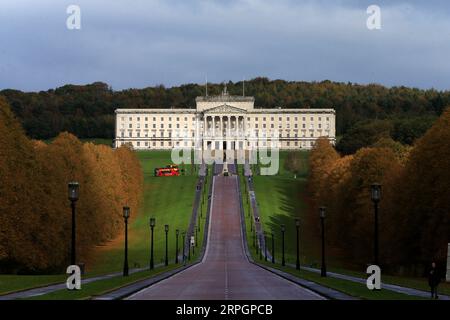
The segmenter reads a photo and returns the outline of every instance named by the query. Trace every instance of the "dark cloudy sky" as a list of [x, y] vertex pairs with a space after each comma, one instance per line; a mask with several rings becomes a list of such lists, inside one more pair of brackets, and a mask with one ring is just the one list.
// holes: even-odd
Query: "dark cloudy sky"
[[[0, 89], [9, 88], [24, 90], [45, 90], [69, 83], [80, 84], [102, 81], [109, 83], [114, 89], [139, 88], [161, 84], [168, 86], [186, 83], [203, 83], [206, 75], [209, 81], [218, 82], [263, 76], [275, 79], [318, 81], [328, 79], [336, 81], [367, 83], [380, 83], [388, 86], [403, 85], [424, 88], [450, 89], [450, 1], [444, 1], [350, 0], [346, 1], [254, 0], [97, 0], [0, 0]], [[372, 3], [381, 7], [382, 29], [370, 31], [366, 28], [367, 8]], [[71, 3], [81, 7], [81, 30], [66, 29], [67, 8]]]

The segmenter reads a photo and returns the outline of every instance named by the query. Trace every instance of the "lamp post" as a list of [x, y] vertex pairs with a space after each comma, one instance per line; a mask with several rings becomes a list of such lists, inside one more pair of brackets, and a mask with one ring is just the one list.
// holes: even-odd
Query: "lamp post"
[[71, 265], [75, 265], [76, 263], [76, 202], [79, 198], [79, 183], [77, 182], [69, 182], [68, 187], [68, 199], [69, 199], [71, 203], [72, 215], [72, 225], [71, 246]]
[[151, 242], [150, 259], [150, 268], [151, 270], [154, 269], [154, 232], [155, 222], [155, 218], [150, 218], [151, 237]]
[[259, 234], [259, 238], [258, 236], [259, 240], [258, 238], [259, 242], [259, 259], [262, 260], [262, 249], [263, 251], [262, 244], [262, 238], [263, 236], [260, 232]]
[[326, 215], [326, 207], [321, 207], [319, 208], [321, 223], [321, 228], [322, 248], [322, 258], [321, 271], [321, 275], [322, 277], [326, 277], [327, 276], [326, 272], [325, 253], [325, 226], [324, 222]]
[[377, 183], [373, 183], [371, 186], [371, 199], [374, 205], [374, 262], [378, 267], [379, 261], [379, 249], [378, 228], [378, 205], [381, 198], [381, 184]]
[[178, 257], [179, 253], [178, 244], [179, 233], [179, 229], [176, 229], [176, 251], [175, 264], [178, 264]]
[[275, 251], [274, 238], [274, 233], [272, 230], [271, 234], [272, 246], [272, 262], [274, 265], [275, 261], [275, 253], [274, 249]]
[[166, 224], [165, 227], [165, 266], [168, 266], [168, 237], [169, 225]]
[[285, 225], [283, 224], [281, 225], [282, 239], [282, 266], [285, 266]]
[[264, 232], [264, 244], [265, 258], [266, 263], [267, 261], [267, 234], [268, 233]]
[[184, 230], [182, 233], [182, 242], [183, 252], [182, 250], [183, 254], [183, 263], [185, 263], [185, 256], [186, 258], [185, 251], [185, 237], [186, 233]]
[[129, 275], [128, 256], [128, 219], [130, 216], [130, 208], [126, 206], [124, 207], [123, 208], [123, 215], [125, 226], [125, 252], [124, 261], [123, 276], [127, 276]]
[[297, 217], [297, 219], [295, 219], [296, 231], [296, 269], [299, 270], [300, 270], [300, 265], [299, 248], [299, 233], [300, 221]]
[[196, 229], [195, 232], [195, 247], [198, 247], [198, 229]]

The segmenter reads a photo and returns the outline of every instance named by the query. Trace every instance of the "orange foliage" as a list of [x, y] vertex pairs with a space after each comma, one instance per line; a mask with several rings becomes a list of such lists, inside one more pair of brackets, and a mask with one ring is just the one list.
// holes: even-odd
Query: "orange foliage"
[[80, 184], [80, 198], [77, 204], [77, 249], [80, 262], [85, 260], [91, 247], [114, 237], [122, 228], [122, 206], [127, 205], [137, 211], [141, 197], [143, 185], [143, 179], [139, 161], [133, 152], [127, 148], [113, 150], [105, 146], [99, 146], [88, 143], [83, 144], [74, 136], [68, 133], [62, 133], [49, 145], [36, 141], [29, 140], [12, 114], [4, 100], [0, 98], [0, 187], [0, 270], [6, 272], [59, 270], [68, 263], [70, 248], [71, 224], [71, 212], [67, 195], [67, 182], [77, 180]]

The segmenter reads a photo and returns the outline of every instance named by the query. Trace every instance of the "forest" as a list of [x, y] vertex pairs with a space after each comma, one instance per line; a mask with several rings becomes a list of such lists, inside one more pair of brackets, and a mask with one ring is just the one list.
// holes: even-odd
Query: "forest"
[[325, 139], [320, 139], [312, 151], [309, 158], [310, 174], [308, 181], [308, 187], [313, 205], [308, 214], [309, 223], [319, 230], [317, 223], [318, 207], [327, 206], [327, 243], [332, 254], [354, 265], [360, 267], [373, 260], [374, 210], [370, 195], [370, 187], [372, 183], [382, 183], [380, 207], [380, 263], [382, 269], [397, 274], [422, 276], [425, 269], [434, 259], [441, 268], [445, 266], [447, 251], [447, 245], [450, 241], [450, 142], [450, 108], [447, 108], [429, 130], [411, 146], [401, 144], [387, 137], [381, 137], [370, 146], [362, 148], [353, 154], [341, 156]]
[[140, 164], [134, 152], [126, 146], [114, 150], [107, 146], [81, 142], [72, 134], [65, 132], [61, 133], [49, 144], [28, 138], [4, 98], [0, 97], [0, 236], [0, 273], [48, 273], [64, 271], [69, 262], [71, 231], [71, 210], [68, 195], [68, 182], [77, 181], [80, 185], [80, 195], [77, 204], [77, 242], [78, 262], [88, 260], [91, 248], [116, 237], [123, 228], [122, 206], [129, 206], [133, 212], [137, 212], [142, 195], [143, 181]]
[[[364, 85], [326, 81], [318, 82], [308, 82], [275, 80], [259, 77], [245, 82], [245, 95], [256, 97], [255, 106], [269, 108], [283, 107], [290, 108], [335, 108], [337, 116], [337, 135], [341, 138], [337, 147], [341, 153], [350, 154], [362, 147], [370, 145], [374, 136], [388, 136], [404, 144], [410, 144], [424, 133], [441, 113], [445, 105], [450, 105], [450, 91], [425, 90], [403, 87], [393, 87], [389, 88], [376, 84]], [[172, 107], [191, 108], [195, 107], [195, 98], [205, 94], [205, 85], [187, 84], [167, 88], [162, 85], [140, 89], [128, 89], [115, 91], [107, 83], [97, 82], [86, 85], [67, 85], [46, 91], [36, 92], [25, 92], [9, 89], [0, 91], [10, 105], [14, 113], [20, 121], [28, 136], [35, 139], [47, 139], [55, 137], [61, 132], [66, 131], [75, 135], [79, 138], [113, 138], [114, 130], [114, 109], [119, 108], [168, 108]], [[227, 85], [229, 93], [235, 95], [242, 95], [243, 83], [229, 81]], [[216, 95], [222, 92], [224, 84], [212, 83], [208, 85], [208, 95]]]

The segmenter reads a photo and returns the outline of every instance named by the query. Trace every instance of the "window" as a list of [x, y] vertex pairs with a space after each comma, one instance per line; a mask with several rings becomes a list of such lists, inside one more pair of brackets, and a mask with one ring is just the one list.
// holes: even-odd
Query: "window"
[[130, 122], [129, 126], [130, 130], [132, 128], [132, 124]]
[[160, 127], [162, 130], [164, 128], [164, 124], [161, 124]]
[[137, 121], [140, 121], [140, 117], [137, 117]]
[[132, 117], [129, 117], [129, 121], [132, 121]]
[[179, 117], [178, 118], [177, 116], [176, 121], [179, 121]]
[[153, 124], [152, 128], [153, 126], [153, 129], [156, 129], [156, 124]]
[[124, 135], [124, 131], [121, 132], [121, 136], [123, 139]]
[[187, 123], [188, 120], [186, 116], [184, 119], [184, 121], [186, 121]]
[[148, 124], [146, 122], [145, 127], [146, 128], [148, 128]]
[[148, 121], [148, 117], [145, 117], [145, 121], [147, 122]]
[[138, 140], [137, 145], [139, 148], [140, 146], [140, 142]]

